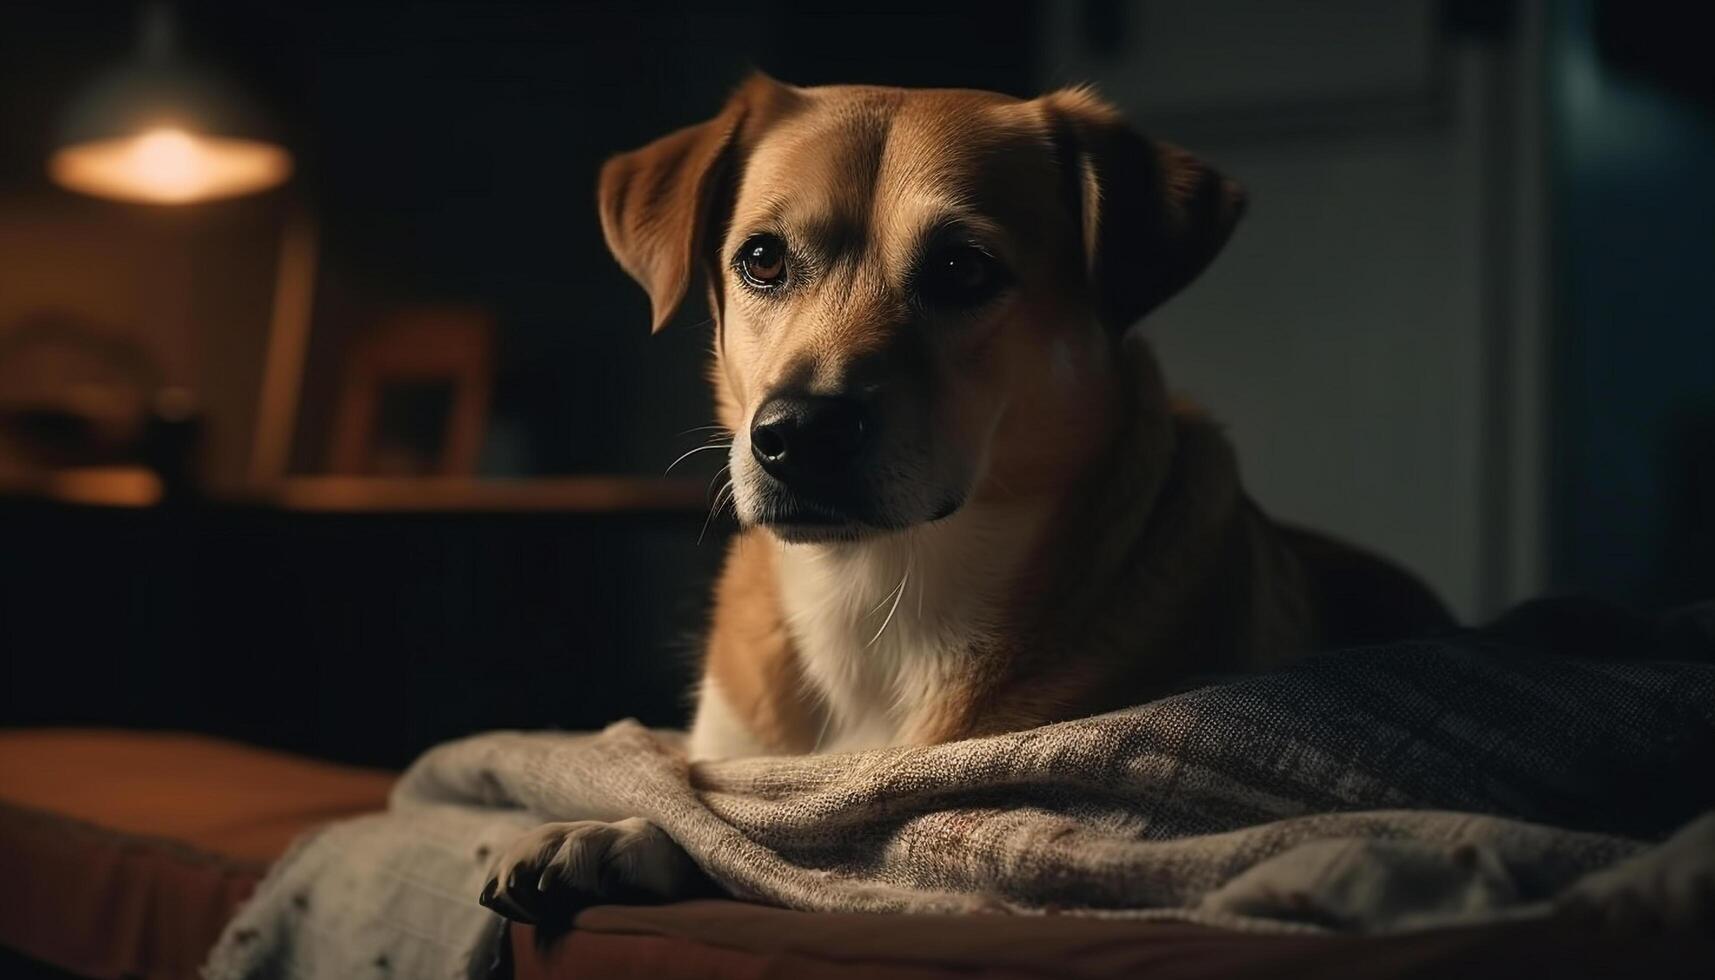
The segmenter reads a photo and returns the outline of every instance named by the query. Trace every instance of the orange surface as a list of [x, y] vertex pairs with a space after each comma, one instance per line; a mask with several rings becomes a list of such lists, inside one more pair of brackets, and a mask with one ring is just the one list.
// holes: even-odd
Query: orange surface
[[272, 860], [299, 834], [325, 821], [382, 809], [395, 777], [392, 773], [338, 766], [201, 736], [105, 730], [17, 730], [0, 734], [0, 944], [81, 976], [191, 980], [237, 905], [248, 897]]
[[0, 801], [69, 817], [123, 833], [169, 838], [213, 854], [266, 864], [282, 853], [294, 837], [309, 826], [340, 817], [384, 808], [395, 773], [341, 766], [197, 735], [111, 730], [40, 730], [0, 731]]
[[1193, 925], [1078, 916], [928, 915], [799, 912], [728, 901], [696, 901], [655, 907], [596, 906], [578, 915], [570, 932], [549, 939], [530, 927], [512, 927], [511, 948], [515, 980], [997, 980], [1144, 978], [1151, 980], [1443, 980], [1516, 980], [1520, 978], [1603, 980], [1614, 977], [1715, 978], [1715, 935], [1704, 925], [1662, 929], [1643, 923], [1600, 924], [1553, 918], [1374, 936], [1258, 934]]

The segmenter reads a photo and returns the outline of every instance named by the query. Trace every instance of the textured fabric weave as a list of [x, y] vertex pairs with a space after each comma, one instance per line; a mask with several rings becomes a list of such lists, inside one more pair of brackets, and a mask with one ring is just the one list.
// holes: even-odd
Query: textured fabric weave
[[[846, 755], [756, 759], [687, 766], [675, 736], [623, 721], [598, 734], [498, 733], [447, 744], [423, 756], [396, 787], [391, 814], [337, 826], [302, 845], [277, 868], [216, 951], [210, 975], [334, 976], [381, 956], [430, 976], [479, 975], [492, 952], [494, 918], [474, 904], [493, 849], [537, 820], [648, 818], [667, 831], [718, 884], [736, 896], [804, 910], [1034, 913], [1046, 910], [1181, 919], [1253, 929], [1379, 931], [1540, 913], [1587, 874], [1637, 856], [1715, 804], [1715, 667], [1703, 662], [1583, 662], [1528, 652], [1488, 634], [1473, 635], [1326, 655], [1279, 672], [1196, 690], [1122, 712], [968, 742]], [[340, 895], [337, 915], [319, 919], [282, 896], [302, 895], [314, 910], [323, 891]]]

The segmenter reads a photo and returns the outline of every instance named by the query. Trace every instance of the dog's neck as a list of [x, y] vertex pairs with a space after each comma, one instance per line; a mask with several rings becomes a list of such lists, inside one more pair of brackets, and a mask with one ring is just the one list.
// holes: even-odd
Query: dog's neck
[[958, 687], [1002, 626], [1001, 616], [1023, 566], [1058, 505], [1052, 499], [1036, 498], [1009, 502], [974, 502], [945, 520], [887, 536], [842, 544], [780, 544], [781, 602], [806, 680], [821, 702], [824, 716], [816, 747], [823, 751], [870, 748], [910, 741], [937, 698]]

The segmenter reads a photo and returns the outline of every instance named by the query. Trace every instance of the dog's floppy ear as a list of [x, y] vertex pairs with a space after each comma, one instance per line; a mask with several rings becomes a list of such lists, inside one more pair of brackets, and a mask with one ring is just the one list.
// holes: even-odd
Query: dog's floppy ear
[[1085, 267], [1102, 321], [1121, 331], [1183, 288], [1207, 267], [1226, 242], [1245, 208], [1244, 190], [1180, 148], [1146, 138], [1131, 128], [1114, 108], [1084, 87], [1055, 92], [1041, 98], [1066, 184], [1066, 197], [1078, 216], [1082, 230]]
[[676, 131], [639, 149], [613, 157], [602, 167], [598, 189], [598, 205], [605, 241], [621, 266], [646, 289], [651, 301], [654, 331], [659, 331], [680, 308], [696, 270], [700, 254], [720, 230], [721, 217], [715, 213], [724, 182], [733, 175], [739, 143], [788, 95], [790, 89], [759, 73], [744, 83], [714, 119]]

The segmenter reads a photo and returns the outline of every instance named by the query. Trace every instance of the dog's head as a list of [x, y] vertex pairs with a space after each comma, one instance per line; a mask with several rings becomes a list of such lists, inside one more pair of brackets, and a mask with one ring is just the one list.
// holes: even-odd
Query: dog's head
[[758, 75], [743, 86], [718, 116], [608, 162], [599, 189], [602, 224], [611, 251], [650, 294], [656, 330], [670, 319], [699, 275], [706, 279], [715, 328], [715, 383], [720, 420], [733, 432], [730, 460], [739, 516], [790, 541], [843, 540], [939, 520], [979, 497], [1026, 494], [1075, 473], [1105, 439], [1115, 388], [1112, 354], [1124, 329], [1197, 276], [1223, 245], [1242, 209], [1242, 192], [1181, 150], [1139, 136], [1088, 90], [1068, 90], [1026, 102], [986, 92], [858, 87], [793, 88]]

